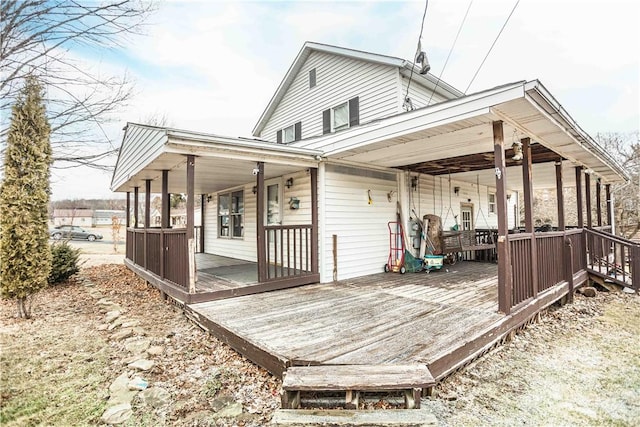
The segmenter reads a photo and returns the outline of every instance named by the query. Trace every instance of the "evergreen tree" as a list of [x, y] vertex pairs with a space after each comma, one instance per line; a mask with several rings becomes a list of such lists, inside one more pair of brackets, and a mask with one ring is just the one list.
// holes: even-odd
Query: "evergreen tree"
[[27, 77], [23, 88], [13, 107], [4, 160], [4, 180], [0, 187], [0, 290], [3, 298], [17, 299], [19, 317], [29, 318], [31, 314], [31, 296], [47, 284], [51, 266], [51, 255], [48, 239], [48, 220], [47, 209], [50, 193], [50, 166], [52, 162], [50, 139], [50, 129], [43, 100], [41, 85], [35, 77]]

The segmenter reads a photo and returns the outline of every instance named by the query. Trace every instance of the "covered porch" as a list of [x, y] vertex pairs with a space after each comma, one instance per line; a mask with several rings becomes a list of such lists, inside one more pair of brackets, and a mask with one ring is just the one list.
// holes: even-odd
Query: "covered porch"
[[[319, 281], [317, 243], [317, 152], [239, 138], [233, 139], [213, 135], [133, 124], [128, 124], [113, 180], [113, 188], [127, 192], [127, 247], [125, 265], [171, 297], [183, 303], [222, 298], [313, 283]], [[279, 222], [268, 222], [266, 194], [270, 180], [286, 177], [288, 185], [296, 177], [296, 190], [303, 188], [305, 207]], [[186, 227], [174, 228], [169, 224], [171, 196], [174, 192], [186, 195]], [[158, 193], [162, 202], [160, 227], [150, 226], [151, 196]], [[195, 198], [200, 202], [202, 223], [195, 224]], [[143, 152], [148, 153], [146, 163], [134, 159]]]

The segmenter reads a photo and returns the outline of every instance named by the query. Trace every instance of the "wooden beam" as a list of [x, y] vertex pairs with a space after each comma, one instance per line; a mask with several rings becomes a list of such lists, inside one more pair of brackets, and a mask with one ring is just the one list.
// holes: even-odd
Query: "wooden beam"
[[509, 315], [512, 301], [512, 280], [510, 256], [508, 237], [508, 224], [506, 190], [506, 172], [504, 146], [504, 142], [503, 125], [502, 121], [493, 121], [493, 133], [496, 183], [496, 202], [498, 217], [498, 239], [497, 243], [498, 261], [498, 271], [499, 311]]
[[535, 298], [538, 293], [537, 255], [536, 242], [533, 223], [533, 199], [532, 176], [532, 162], [530, 138], [524, 138], [521, 140], [523, 153], [522, 170], [524, 192], [525, 214], [525, 231], [531, 234], [530, 246], [531, 250], [531, 259], [529, 275], [531, 279], [533, 295]]
[[130, 192], [126, 192], [126, 216], [125, 220], [126, 224], [126, 228], [129, 228], [130, 226]]
[[564, 231], [566, 227], [565, 222], [564, 203], [563, 186], [562, 159], [555, 162], [556, 182], [557, 203], [558, 225], [558, 230]]
[[145, 209], [144, 214], [145, 228], [150, 228], [151, 226], [150, 212], [151, 212], [150, 208], [151, 202], [151, 185], [152, 179], [145, 179]]
[[139, 209], [139, 187], [134, 187], [134, 224], [134, 228], [138, 228], [139, 226], [139, 213], [138, 215]]
[[318, 168], [310, 168], [311, 202], [311, 220], [312, 224], [311, 239], [311, 267], [312, 273], [316, 274], [319, 272], [318, 253], [318, 180]]
[[188, 267], [188, 281], [187, 281], [189, 293], [196, 293], [195, 283], [196, 279], [195, 274], [196, 269], [195, 262], [194, 222], [194, 213], [195, 205], [194, 201], [195, 183], [195, 155], [187, 155], [186, 174], [187, 199], [186, 212], [186, 231], [187, 245]]
[[263, 282], [267, 280], [267, 267], [265, 239], [264, 214], [265, 205], [264, 182], [264, 162], [257, 162], [256, 168], [258, 172], [256, 178], [257, 193], [256, 194], [257, 212], [256, 217], [257, 239], [256, 238], [257, 246], [258, 272], [258, 281]]
[[[612, 225], [612, 216], [611, 191], [610, 184], [606, 184], [605, 186], [606, 208], [607, 221], [607, 225], [610, 226]], [[613, 233], [613, 230], [611, 230], [611, 233]]]
[[577, 211], [577, 218], [578, 222], [577, 224], [578, 228], [584, 228], [583, 202], [582, 179], [582, 167], [578, 165], [575, 169], [576, 189]]
[[591, 182], [589, 173], [584, 173], [585, 187], [586, 215], [587, 223], [587, 227], [591, 229], [593, 225], [592, 216], [591, 191]]
[[597, 226], [602, 226], [602, 212], [601, 205], [602, 207], [601, 194], [601, 184], [600, 179], [596, 179], [596, 210]]
[[170, 227], [170, 196], [168, 190], [168, 170], [162, 170], [162, 186], [161, 201], [162, 205], [161, 210], [161, 228], [165, 229]]
[[200, 253], [204, 253], [205, 236], [204, 231], [205, 233], [205, 214], [206, 196], [205, 194], [201, 194], [201, 211], [200, 234]]

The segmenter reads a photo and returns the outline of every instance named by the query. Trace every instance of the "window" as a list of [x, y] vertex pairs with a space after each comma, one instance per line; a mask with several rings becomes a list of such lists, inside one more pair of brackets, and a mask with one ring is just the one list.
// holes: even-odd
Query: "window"
[[488, 196], [488, 212], [491, 214], [495, 214], [496, 212], [496, 204], [495, 193], [489, 193]]
[[355, 97], [346, 102], [340, 104], [329, 109], [323, 111], [323, 134], [326, 134], [348, 128], [359, 124], [359, 97]]
[[242, 190], [229, 193], [220, 194], [218, 198], [218, 237], [228, 237], [239, 238], [243, 237], [243, 225], [244, 203], [244, 193]]
[[293, 142], [295, 138], [295, 134], [294, 127], [293, 125], [283, 129], [283, 141], [284, 143]]
[[309, 88], [312, 88], [316, 86], [316, 69], [314, 68], [309, 71]]
[[278, 143], [288, 143], [301, 140], [301, 132], [302, 134], [301, 122], [296, 122], [295, 124], [282, 129], [277, 131], [276, 138]]
[[281, 210], [279, 190], [279, 184], [273, 184], [267, 186], [267, 225], [281, 225]]
[[349, 127], [349, 112], [348, 103], [345, 103], [331, 109], [331, 128], [332, 132], [347, 128]]

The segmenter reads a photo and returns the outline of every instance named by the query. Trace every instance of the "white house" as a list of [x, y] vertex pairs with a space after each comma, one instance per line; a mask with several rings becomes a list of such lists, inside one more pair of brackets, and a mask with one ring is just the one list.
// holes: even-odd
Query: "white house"
[[[128, 123], [112, 182], [112, 191], [132, 193], [136, 204], [139, 191], [164, 194], [176, 192], [203, 195], [204, 252], [257, 263], [258, 281], [273, 288], [352, 278], [381, 271], [388, 258], [390, 242], [388, 222], [398, 221], [398, 205], [405, 230], [413, 231], [412, 221], [430, 213], [441, 217], [445, 230], [457, 225], [463, 229], [496, 229], [499, 248], [508, 244], [507, 230], [519, 224], [518, 193], [529, 193], [532, 187], [555, 187], [576, 176], [576, 185], [594, 178], [599, 186], [627, 179], [624, 170], [582, 130], [539, 81], [520, 81], [466, 95], [428, 73], [423, 75], [415, 64], [398, 58], [322, 44], [306, 42], [253, 129], [253, 138], [236, 138]], [[165, 275], [166, 263], [149, 264], [149, 248], [142, 265], [133, 245], [128, 250], [128, 266], [168, 290], [174, 285], [192, 295], [195, 291], [197, 266], [186, 245], [179, 258], [186, 267], [170, 279]], [[189, 212], [187, 205], [186, 241], [192, 240]], [[174, 230], [159, 240], [176, 239]], [[131, 242], [138, 231], [131, 229]]]

